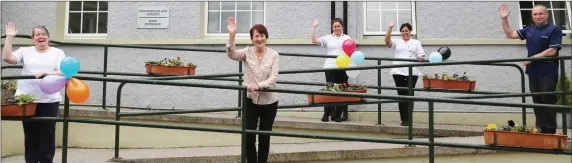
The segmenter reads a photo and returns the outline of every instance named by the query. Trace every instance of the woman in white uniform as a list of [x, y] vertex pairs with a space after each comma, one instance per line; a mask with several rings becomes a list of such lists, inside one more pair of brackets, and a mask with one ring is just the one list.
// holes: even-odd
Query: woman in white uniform
[[[393, 27], [396, 23], [395, 20], [389, 21], [389, 27], [385, 36], [385, 42], [388, 48], [392, 49], [394, 54], [393, 54], [395, 58], [404, 59], [416, 59], [419, 61], [424, 61], [425, 53], [420, 42], [417, 40], [411, 38], [412, 26], [408, 23], [402, 24], [400, 28], [401, 38], [391, 38], [391, 35]], [[394, 79], [396, 87], [403, 87], [407, 88], [409, 83], [408, 79], [409, 75], [409, 71], [408, 67], [402, 67], [398, 68], [392, 68], [390, 72]], [[402, 126], [408, 125], [408, 121], [409, 107], [411, 107], [411, 111], [413, 111], [413, 102], [399, 102], [398, 106], [399, 106], [400, 117]], [[413, 79], [413, 87], [415, 87], [418, 77], [423, 75], [417, 67], [413, 67], [412, 77]], [[408, 90], [398, 90], [398, 95], [408, 95]], [[394, 61], [393, 64], [407, 64], [412, 62], [400, 61]], [[413, 94], [409, 95], [413, 97]]]
[[[34, 46], [21, 47], [15, 51], [12, 51], [12, 42], [17, 32], [14, 24], [10, 22], [6, 27], [6, 36], [4, 48], [2, 52], [2, 60], [9, 64], [23, 64], [21, 75], [33, 75], [38, 78], [48, 75], [62, 75], [59, 69], [60, 62], [64, 59], [65, 55], [61, 49], [49, 46], [49, 33], [46, 27], [42, 26], [37, 26], [32, 29], [32, 38]], [[30, 163], [34, 162], [49, 163], [53, 161], [56, 146], [55, 139], [56, 121], [23, 121], [25, 153], [25, 162]], [[40, 117], [58, 117], [59, 105], [62, 98], [59, 92], [52, 94], [47, 94], [41, 91], [39, 84], [41, 79], [25, 79], [18, 81], [17, 88], [15, 95], [28, 94], [35, 96], [36, 109], [35, 116]]]
[[[343, 22], [341, 18], [336, 18], [331, 21], [333, 33], [325, 35], [321, 37], [317, 37], [317, 27], [319, 24], [319, 20], [317, 19], [314, 20], [312, 31], [312, 43], [324, 47], [325, 46], [327, 51], [327, 55], [332, 56], [337, 56], [344, 53], [342, 47], [342, 43], [347, 40], [352, 38], [348, 35], [343, 34]], [[346, 121], [348, 118], [348, 105], [339, 105], [337, 106], [324, 106], [324, 114], [322, 120], [324, 122], [328, 122], [331, 115], [331, 119], [337, 122]], [[341, 70], [331, 71], [325, 72], [326, 80], [329, 83], [347, 83], [348, 77], [345, 71]], [[326, 58], [323, 68], [335, 68], [337, 67], [335, 58]], [[341, 115], [343, 111], [343, 116]]]

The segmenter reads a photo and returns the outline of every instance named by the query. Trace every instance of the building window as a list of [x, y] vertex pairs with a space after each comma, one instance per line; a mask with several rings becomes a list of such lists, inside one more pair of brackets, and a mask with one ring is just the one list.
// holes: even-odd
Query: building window
[[[405, 23], [409, 23], [416, 29], [414, 16], [415, 14], [414, 6], [414, 2], [375, 2], [369, 1], [364, 3], [364, 35], [385, 35], [388, 28], [388, 24], [390, 20], [396, 20], [396, 24], [393, 29], [392, 35], [399, 35], [399, 25]], [[413, 30], [411, 34], [415, 34], [415, 30]]]
[[242, 35], [248, 35], [251, 27], [255, 24], [265, 24], [265, 2], [249, 2], [245, 1], [235, 2], [225, 2], [209, 1], [206, 7], [208, 10], [206, 16], [206, 36], [224, 36], [228, 35], [228, 32], [226, 23], [227, 19], [231, 16], [235, 16], [237, 23], [237, 36]]
[[108, 1], [71, 1], [67, 2], [66, 31], [66, 35], [84, 35], [91, 36], [104, 35], [107, 33], [108, 9]]
[[554, 24], [562, 29], [564, 33], [568, 33], [566, 34], [572, 33], [571, 23], [572, 21], [570, 16], [571, 14], [571, 2], [569, 1], [519, 1], [520, 12], [521, 22], [521, 27], [523, 28], [534, 23], [532, 19], [532, 8], [536, 5], [540, 4], [546, 6], [549, 15], [548, 20], [549, 22]]

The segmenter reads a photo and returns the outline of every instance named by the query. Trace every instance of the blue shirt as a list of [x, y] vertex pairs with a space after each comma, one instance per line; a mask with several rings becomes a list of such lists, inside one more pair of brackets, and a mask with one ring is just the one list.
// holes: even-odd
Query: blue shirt
[[[559, 51], [561, 48], [561, 44], [563, 35], [561, 29], [553, 24], [550, 23], [543, 26], [531, 25], [523, 29], [517, 30], [517, 32], [521, 40], [526, 40], [526, 45], [528, 52], [528, 58], [542, 52], [550, 48], [556, 48], [557, 50], [555, 57], [559, 55]], [[526, 68], [526, 73], [530, 76], [554, 76], [558, 77], [559, 67], [559, 60], [547, 60], [545, 61], [532, 61]]]

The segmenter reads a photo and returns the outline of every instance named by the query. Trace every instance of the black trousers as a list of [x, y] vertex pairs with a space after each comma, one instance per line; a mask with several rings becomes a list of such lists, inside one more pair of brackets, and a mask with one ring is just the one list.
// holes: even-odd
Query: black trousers
[[[341, 118], [342, 111], [347, 117], [348, 111], [348, 105], [336, 105], [334, 106], [325, 106], [324, 109], [324, 116], [331, 116], [332, 118], [331, 117], [332, 120], [336, 118]], [[326, 78], [326, 82], [331, 83], [338, 83], [347, 82], [349, 77], [347, 75], [345, 71], [333, 70], [335, 71], [326, 71], [325, 74]]]
[[[56, 146], [55, 139], [56, 121], [22, 121], [25, 138], [25, 159], [26, 163], [52, 163], [55, 154]], [[35, 114], [36, 117], [57, 117], [59, 110], [59, 102], [55, 102], [53, 103], [38, 103]]]
[[[250, 98], [247, 98], [247, 110], [246, 115], [247, 121], [246, 128], [249, 130], [256, 130], [258, 121], [260, 120], [259, 130], [272, 131], [273, 124], [277, 113], [278, 102], [266, 105], [260, 105], [254, 104]], [[247, 144], [246, 143], [247, 157], [247, 163], [267, 163], [269, 153], [270, 141], [270, 135], [258, 135], [258, 154], [256, 151], [255, 144], [256, 138], [256, 134], [247, 134], [246, 138]]]
[[[552, 109], [546, 108], [533, 108], [535, 113], [536, 121], [536, 126], [540, 131], [542, 133], [550, 133], [552, 134], [556, 133], [557, 123], [557, 112]], [[534, 93], [535, 92], [552, 92], [556, 91], [556, 86], [558, 77], [554, 77], [548, 76], [545, 77], [529, 76], [529, 82], [530, 92]], [[557, 95], [542, 95], [540, 96], [533, 96], [533, 102], [537, 104], [556, 104], [557, 99]]]
[[[400, 114], [400, 118], [402, 122], [407, 122], [409, 121], [408, 116], [409, 112], [409, 108], [411, 108], [411, 112], [413, 110], [414, 104], [413, 102], [399, 102], [398, 105]], [[409, 84], [408, 76], [400, 75], [393, 75], [396, 87], [403, 87], [408, 88]], [[399, 96], [400, 95], [408, 95], [408, 90], [397, 90]], [[418, 78], [418, 76], [412, 76], [413, 82], [413, 87], [414, 89]], [[411, 96], [415, 95], [414, 94], [414, 93], [410, 95]]]

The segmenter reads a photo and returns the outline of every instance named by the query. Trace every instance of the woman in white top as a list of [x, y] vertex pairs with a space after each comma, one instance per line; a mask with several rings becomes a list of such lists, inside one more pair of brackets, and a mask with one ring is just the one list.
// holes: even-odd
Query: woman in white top
[[[319, 45], [322, 47], [326, 46], [327, 55], [332, 56], [337, 56], [344, 53], [342, 49], [342, 43], [347, 40], [352, 38], [348, 35], [343, 34], [343, 22], [341, 18], [336, 18], [331, 21], [333, 32], [334, 33], [328, 34], [318, 38], [316, 30], [320, 20], [316, 19], [314, 21], [312, 31], [312, 43]], [[337, 122], [346, 121], [348, 118], [348, 105], [340, 105], [336, 106], [324, 106], [324, 114], [322, 118], [322, 122], [328, 122], [331, 114], [331, 119]], [[341, 70], [331, 71], [325, 72], [326, 80], [329, 83], [347, 83], [348, 77], [345, 71]], [[327, 58], [324, 64], [324, 68], [333, 68], [337, 67], [335, 58]], [[343, 116], [341, 115], [343, 111]]]
[[[424, 61], [425, 53], [420, 42], [417, 40], [411, 38], [412, 26], [408, 23], [402, 24], [400, 28], [401, 38], [391, 38], [391, 34], [393, 26], [397, 23], [393, 20], [389, 22], [389, 27], [385, 36], [385, 42], [388, 48], [392, 49], [394, 54], [393, 54], [395, 58], [404, 59], [416, 59], [419, 61]], [[396, 87], [408, 87], [409, 82], [408, 79], [409, 75], [409, 71], [408, 67], [402, 67], [398, 68], [392, 68], [390, 73], [393, 77], [395, 82]], [[408, 107], [411, 107], [411, 112], [413, 109], [413, 102], [400, 102], [398, 103], [401, 120], [402, 121], [401, 125], [404, 126], [408, 125], [408, 117], [409, 111]], [[413, 87], [415, 87], [418, 77], [423, 75], [417, 67], [413, 67], [412, 77], [413, 79]], [[398, 95], [408, 95], [408, 90], [398, 90]], [[407, 64], [412, 62], [400, 61], [394, 61], [393, 64]], [[409, 95], [413, 97], [413, 94]]]
[[[20, 75], [33, 75], [37, 78], [43, 77], [46, 75], [63, 75], [59, 70], [60, 62], [64, 59], [65, 55], [63, 51], [57, 48], [49, 46], [49, 33], [46, 27], [42, 26], [37, 26], [32, 29], [32, 39], [35, 46], [22, 47], [12, 53], [12, 42], [17, 32], [14, 24], [10, 22], [6, 27], [6, 36], [4, 48], [2, 52], [2, 60], [9, 64], [24, 64]], [[25, 137], [25, 162], [29, 163], [34, 162], [51, 163], [55, 153], [55, 137], [56, 121], [22, 121]], [[17, 89], [15, 95], [26, 94], [34, 95], [37, 106], [35, 116], [46, 117], [58, 117], [59, 105], [62, 98], [59, 92], [52, 94], [46, 94], [42, 92], [39, 85], [41, 79], [27, 79], [18, 81]]]

